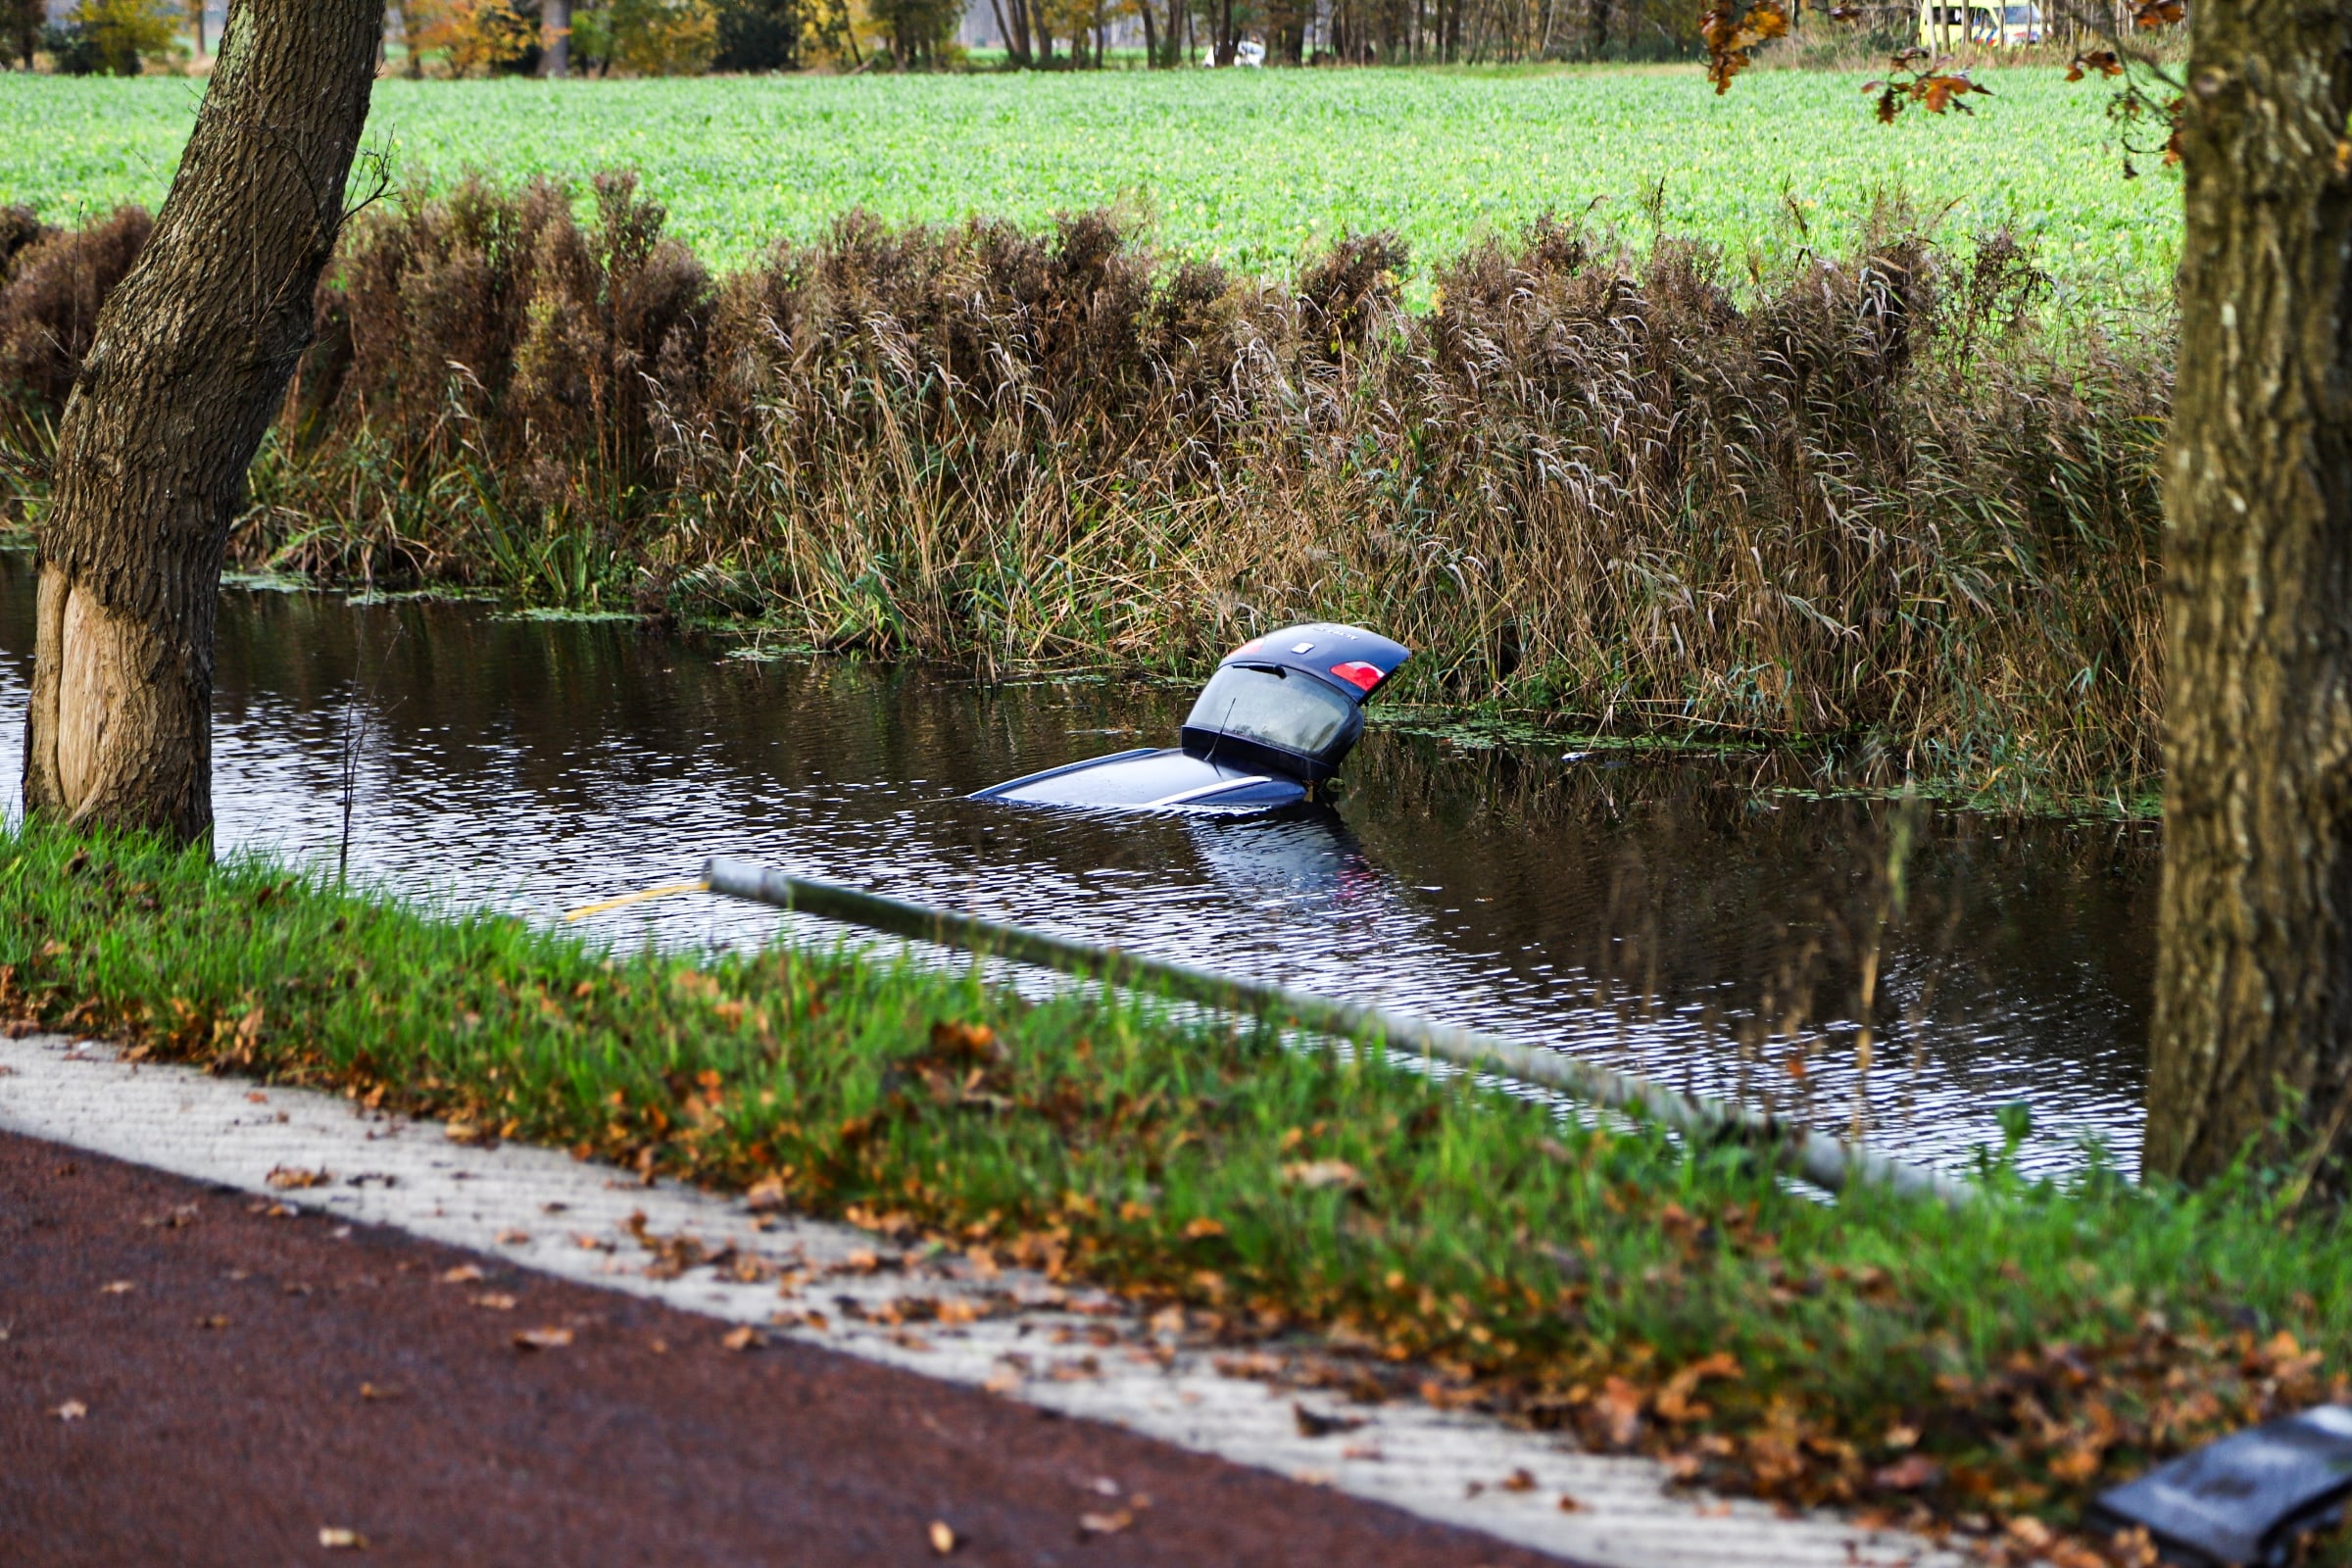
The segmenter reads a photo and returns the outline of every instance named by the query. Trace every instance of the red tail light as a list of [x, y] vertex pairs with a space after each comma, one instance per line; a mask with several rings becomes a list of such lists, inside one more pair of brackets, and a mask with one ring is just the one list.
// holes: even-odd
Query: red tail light
[[1375, 665], [1366, 662], [1354, 661], [1332, 666], [1331, 673], [1368, 693], [1385, 678], [1385, 672]]

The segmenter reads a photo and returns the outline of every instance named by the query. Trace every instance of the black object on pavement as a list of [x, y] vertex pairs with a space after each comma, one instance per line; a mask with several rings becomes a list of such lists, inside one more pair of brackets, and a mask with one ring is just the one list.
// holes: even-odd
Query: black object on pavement
[[2265, 1568], [2285, 1563], [2297, 1536], [2337, 1522], [2352, 1485], [2352, 1407], [2326, 1403], [2215, 1441], [2099, 1495], [2091, 1513], [2094, 1527], [2109, 1530], [2144, 1525], [2167, 1559], [2203, 1568]]

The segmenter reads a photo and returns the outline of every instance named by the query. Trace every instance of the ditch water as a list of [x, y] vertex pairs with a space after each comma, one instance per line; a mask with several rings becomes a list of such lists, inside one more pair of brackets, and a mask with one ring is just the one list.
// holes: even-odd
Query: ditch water
[[[2157, 857], [2154, 829], [1921, 813], [1896, 910], [1886, 874], [1895, 807], [1759, 791], [1756, 757], [1618, 760], [1375, 726], [1349, 762], [1335, 811], [1296, 820], [1107, 819], [969, 802], [967, 792], [1016, 774], [1134, 745], [1170, 744], [1191, 693], [1141, 681], [983, 684], [940, 669], [839, 659], [755, 661], [713, 644], [656, 640], [623, 623], [515, 619], [470, 604], [348, 602], [328, 595], [229, 588], [220, 613], [214, 779], [220, 842], [333, 865], [342, 834], [346, 737], [357, 737], [349, 853], [353, 875], [424, 897], [506, 908], [537, 920], [631, 888], [690, 877], [712, 851], [1212, 969], [1506, 1033], [1688, 1087], [1796, 1109], [1912, 1158], [1956, 1165], [1998, 1138], [1996, 1108], [2023, 1101], [2035, 1116], [2022, 1163], [2047, 1169], [2079, 1162], [2086, 1137], [2135, 1168]], [[617, 943], [744, 944], [776, 930], [775, 912], [713, 898], [682, 896], [595, 916], [585, 928]], [[27, 558], [0, 555], [0, 768], [15, 791], [33, 644], [33, 577]], [[1859, 1071], [1856, 1026], [1875, 950], [1872, 1064]]]

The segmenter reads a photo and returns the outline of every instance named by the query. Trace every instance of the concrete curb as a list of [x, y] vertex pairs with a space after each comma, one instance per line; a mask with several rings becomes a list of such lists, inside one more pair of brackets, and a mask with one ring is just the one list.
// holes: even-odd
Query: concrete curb
[[[1966, 1560], [1903, 1533], [1867, 1531], [1830, 1515], [1785, 1518], [1763, 1504], [1668, 1493], [1663, 1468], [1645, 1459], [1569, 1451], [1543, 1436], [1410, 1401], [1364, 1407], [1228, 1375], [1116, 1299], [1008, 1270], [984, 1278], [957, 1255], [911, 1256], [856, 1228], [790, 1214], [756, 1216], [741, 1202], [665, 1181], [651, 1185], [544, 1148], [460, 1146], [436, 1123], [363, 1114], [333, 1096], [208, 1076], [191, 1068], [126, 1064], [106, 1045], [44, 1035], [0, 1043], [0, 1128], [495, 1255], [518, 1265], [1053, 1408], [1545, 1551], [1608, 1568], [1850, 1568], [1859, 1563], [1955, 1566]], [[1364, 1424], [1318, 1438], [1304, 1436], [1293, 1403]], [[1501, 1485], [1522, 1471], [1533, 1487]]]

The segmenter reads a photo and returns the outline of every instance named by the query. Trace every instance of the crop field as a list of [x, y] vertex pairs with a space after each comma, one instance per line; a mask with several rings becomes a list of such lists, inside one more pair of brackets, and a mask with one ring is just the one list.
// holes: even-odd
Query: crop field
[[[1119, 202], [1150, 217], [1163, 249], [1274, 274], [1343, 230], [1396, 229], [1425, 262], [1547, 211], [1593, 213], [1637, 241], [1657, 230], [1716, 241], [1738, 270], [1782, 260], [1812, 237], [1841, 251], [1876, 192], [1899, 191], [1953, 243], [2003, 222], [2030, 236], [2068, 296], [2089, 304], [2133, 304], [2160, 294], [2178, 250], [2178, 176], [2142, 159], [2142, 177], [2127, 180], [2096, 84], [2065, 85], [2053, 70], [2002, 70], [1979, 114], [1876, 124], [1854, 74], [1757, 71], [1720, 99], [1692, 70], [1622, 69], [1513, 74], [1389, 71], [542, 81], [383, 82], [376, 90], [368, 142], [390, 151], [398, 179], [440, 184], [470, 169], [508, 178], [633, 166], [672, 213], [672, 231], [719, 268], [741, 264], [776, 236], [808, 237], [845, 210], [862, 206], [890, 220], [954, 220], [974, 212], [1035, 223], [1058, 211]], [[175, 78], [75, 79], [0, 74], [0, 203], [28, 203], [51, 222], [73, 222], [123, 201], [161, 202], [202, 86]]]

